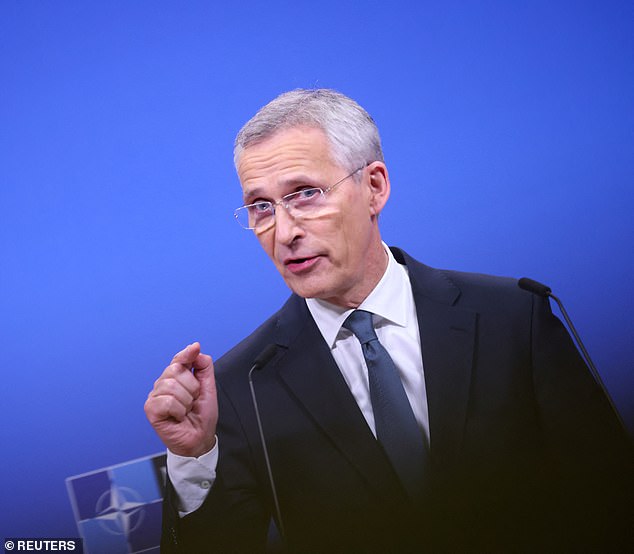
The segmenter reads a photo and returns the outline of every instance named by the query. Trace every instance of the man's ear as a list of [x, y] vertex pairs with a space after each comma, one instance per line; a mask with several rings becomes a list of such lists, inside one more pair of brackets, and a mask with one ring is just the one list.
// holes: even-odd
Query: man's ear
[[389, 197], [390, 193], [390, 183], [387, 168], [383, 162], [376, 161], [369, 164], [366, 170], [368, 173], [368, 184], [370, 191], [370, 209], [372, 215], [377, 215], [381, 212]]

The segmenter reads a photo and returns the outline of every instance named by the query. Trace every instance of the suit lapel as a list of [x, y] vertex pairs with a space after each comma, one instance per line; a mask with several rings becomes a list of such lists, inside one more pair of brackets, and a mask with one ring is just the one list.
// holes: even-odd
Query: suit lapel
[[[398, 249], [392, 249], [397, 261], [407, 265], [417, 310], [429, 413], [431, 458], [434, 466], [442, 468], [453, 462], [461, 448], [467, 411], [474, 353], [477, 314], [457, 306], [461, 291], [444, 273], [416, 261]], [[285, 349], [276, 364], [280, 377], [294, 396], [347, 459], [364, 475], [371, 486], [386, 487], [386, 475], [393, 475], [388, 461], [367, 425], [325, 342], [302, 299], [293, 295], [281, 311], [277, 331], [277, 344]]]
[[371, 431], [331, 354], [329, 347], [323, 339], [303, 300], [293, 296], [283, 310], [278, 325], [277, 343], [287, 349], [275, 364], [280, 377], [296, 400], [305, 408], [315, 422], [332, 441], [335, 446], [366, 479], [368, 484], [386, 496], [393, 492], [393, 487], [396, 482], [389, 463]]
[[474, 351], [477, 313], [456, 306], [461, 290], [442, 272], [419, 263], [400, 251], [394, 250], [396, 259], [407, 264], [417, 310], [429, 414], [430, 436], [430, 450], [433, 463], [438, 467], [445, 467], [453, 461], [461, 448], [468, 406]]

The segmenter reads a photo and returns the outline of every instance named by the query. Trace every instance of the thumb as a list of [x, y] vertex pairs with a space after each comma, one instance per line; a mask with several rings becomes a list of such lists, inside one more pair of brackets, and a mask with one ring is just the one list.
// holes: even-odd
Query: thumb
[[192, 363], [192, 367], [195, 375], [199, 380], [203, 379], [207, 379], [211, 375], [213, 375], [213, 363], [212, 358], [210, 355], [199, 353], [195, 358]]
[[215, 436], [215, 427], [218, 415], [217, 398], [217, 393], [213, 363], [211, 356], [204, 354], [198, 354], [193, 364], [194, 376], [198, 381], [200, 386], [196, 400], [192, 409], [192, 414], [211, 424], [213, 429], [210, 433]]
[[201, 395], [205, 396], [209, 393], [215, 393], [215, 379], [213, 361], [210, 355], [199, 353], [193, 362], [192, 366], [194, 370], [194, 375], [201, 385]]

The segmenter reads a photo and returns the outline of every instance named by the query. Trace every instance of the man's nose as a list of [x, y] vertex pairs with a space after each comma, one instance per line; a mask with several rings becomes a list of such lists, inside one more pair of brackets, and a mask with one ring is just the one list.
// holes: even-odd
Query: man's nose
[[276, 241], [288, 245], [303, 234], [303, 229], [299, 226], [298, 221], [283, 204], [277, 206], [275, 213], [275, 225]]

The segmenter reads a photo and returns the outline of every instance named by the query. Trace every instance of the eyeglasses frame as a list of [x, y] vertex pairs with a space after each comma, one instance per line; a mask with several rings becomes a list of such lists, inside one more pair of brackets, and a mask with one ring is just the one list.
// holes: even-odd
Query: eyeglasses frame
[[273, 223], [266, 230], [273, 227], [275, 224], [275, 215], [277, 206], [282, 205], [288, 212], [289, 208], [289, 197], [292, 198], [307, 190], [318, 190], [321, 196], [325, 196], [333, 190], [339, 185], [369, 165], [369, 163], [365, 163], [332, 185], [323, 190], [321, 187], [310, 187], [284, 195], [281, 199], [275, 202], [267, 200], [241, 206], [234, 211], [234, 217], [242, 229], [255, 231], [258, 227], [246, 227], [239, 221], [239, 213], [241, 210], [245, 210], [253, 206], [264, 203], [270, 204], [272, 209], [272, 219]]

